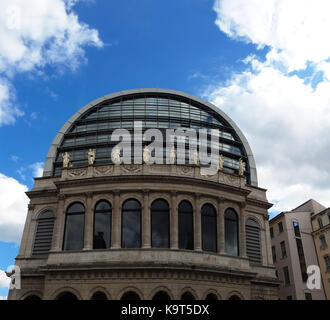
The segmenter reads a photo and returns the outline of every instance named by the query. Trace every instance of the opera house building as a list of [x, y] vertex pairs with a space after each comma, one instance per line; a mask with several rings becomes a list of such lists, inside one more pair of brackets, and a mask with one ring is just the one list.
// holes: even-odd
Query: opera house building
[[[218, 108], [199, 98], [178, 91], [161, 89], [136, 89], [106, 95], [88, 104], [73, 115], [57, 133], [49, 149], [42, 177], [36, 178], [32, 190], [27, 192], [30, 202], [16, 265], [20, 271], [20, 288], [11, 288], [8, 300], [229, 300], [277, 299], [279, 282], [273, 265], [268, 220], [268, 210], [272, 205], [267, 201], [266, 190], [258, 186], [256, 165], [248, 142], [234, 121]], [[174, 133], [172, 140], [168, 138], [168, 132]], [[190, 145], [200, 147], [191, 152]], [[206, 150], [206, 157], [201, 155], [201, 149]], [[208, 164], [205, 159], [211, 152], [211, 156]], [[216, 168], [211, 166], [215, 158]], [[179, 132], [188, 135], [179, 137]], [[213, 150], [218, 150], [215, 157]]]

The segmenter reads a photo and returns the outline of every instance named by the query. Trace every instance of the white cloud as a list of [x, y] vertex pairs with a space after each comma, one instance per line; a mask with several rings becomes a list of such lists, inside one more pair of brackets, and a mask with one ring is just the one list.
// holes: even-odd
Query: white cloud
[[[326, 40], [325, 34], [330, 28], [330, 21], [327, 17], [328, 1], [275, 1], [240, 0], [232, 1], [215, 1], [215, 9], [218, 15], [216, 23], [222, 31], [232, 38], [242, 38], [246, 41], [254, 43], [261, 47], [270, 45], [270, 52], [263, 63], [255, 56], [251, 55], [244, 60], [247, 66], [244, 72], [234, 74], [226, 84], [210, 87], [204, 96], [212, 101], [228, 114], [240, 126], [247, 137], [256, 157], [259, 185], [268, 189], [268, 199], [276, 204], [272, 210], [289, 210], [312, 197], [326, 206], [330, 206], [330, 164], [329, 160], [330, 140], [329, 136], [330, 118], [330, 68], [327, 60], [330, 56], [330, 44]], [[307, 78], [299, 77], [288, 73], [289, 71], [304, 68], [308, 62], [313, 62], [316, 70], [324, 71], [324, 78], [313, 88]]]
[[42, 177], [43, 173], [43, 171], [44, 163], [42, 162], [37, 162], [29, 166], [32, 170], [33, 177]]
[[7, 300], [7, 296], [0, 296], [0, 300]]
[[6, 176], [0, 173], [0, 241], [11, 242], [19, 242], [21, 237], [24, 225], [27, 212], [27, 207], [29, 200], [25, 193], [28, 189], [27, 186], [21, 184], [16, 180], [12, 178]]
[[260, 47], [268, 46], [272, 49], [268, 56], [269, 60], [282, 62], [289, 70], [304, 69], [308, 60], [316, 64], [329, 58], [330, 56], [330, 42], [327, 41], [330, 27], [329, 10], [330, 12], [330, 2], [327, 0], [317, 0], [313, 1], [307, 0], [248, 0], [216, 0], [214, 4], [214, 9], [217, 14], [216, 23], [222, 31], [232, 38], [243, 38], [245, 41], [253, 43]]
[[[3, 270], [0, 270], [0, 288], [5, 288], [9, 287], [10, 281], [10, 279]], [[0, 299], [1, 301], [1, 297]]]
[[38, 74], [46, 65], [65, 66], [74, 70], [82, 63], [86, 61], [84, 47], [89, 46], [102, 47], [103, 43], [99, 38], [98, 31], [89, 27], [88, 25], [80, 21], [77, 15], [73, 10], [73, 6], [79, 1], [65, 0], [2, 0], [0, 3], [0, 42], [5, 45], [0, 45], [0, 74], [2, 74], [2, 78], [0, 78], [0, 125], [13, 123], [16, 117], [23, 115], [21, 111], [14, 107], [14, 90], [5, 78], [12, 78], [16, 73], [21, 72], [34, 71]]

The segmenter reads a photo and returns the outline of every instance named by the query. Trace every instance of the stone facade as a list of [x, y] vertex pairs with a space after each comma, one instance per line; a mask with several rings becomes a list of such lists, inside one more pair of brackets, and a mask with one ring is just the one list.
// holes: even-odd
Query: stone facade
[[[205, 299], [209, 293], [215, 294], [218, 299], [228, 299], [233, 296], [242, 299], [278, 299], [278, 282], [272, 260], [267, 209], [271, 206], [266, 199], [265, 190], [245, 183], [245, 178], [237, 175], [221, 172], [209, 177], [200, 175], [200, 168], [196, 166], [172, 165], [145, 165], [91, 165], [84, 167], [63, 169], [61, 177], [51, 177], [37, 178], [33, 189], [27, 193], [31, 201], [29, 207], [20, 249], [16, 264], [20, 267], [22, 277], [20, 290], [10, 290], [8, 299], [24, 299], [32, 295], [45, 299], [55, 299], [63, 292], [71, 292], [79, 299], [91, 299], [94, 292], [101, 291], [110, 299], [120, 299], [125, 292], [133, 291], [142, 299], [151, 299], [157, 291], [165, 291], [171, 299], [180, 299], [184, 292], [189, 292], [197, 299]], [[123, 202], [131, 198], [137, 199], [142, 205], [142, 246], [138, 249], [121, 249], [121, 207]], [[62, 251], [66, 209], [70, 204], [77, 201], [81, 202], [86, 208], [85, 219], [84, 246], [82, 251]], [[170, 206], [170, 249], [151, 248], [150, 206], [153, 201], [160, 198], [167, 200]], [[94, 206], [101, 199], [109, 201], [112, 205], [112, 219], [111, 248], [93, 250], [93, 228]], [[35, 257], [32, 253], [38, 218], [46, 209], [55, 212], [55, 223], [51, 250], [46, 257]], [[194, 250], [178, 250], [178, 204], [183, 200], [188, 200], [193, 205], [194, 221]], [[217, 209], [217, 252], [202, 252], [201, 237], [201, 208], [206, 202], [211, 204]], [[224, 213], [227, 208], [234, 208], [239, 217], [239, 256], [231, 256], [226, 254], [225, 246]], [[262, 263], [258, 265], [251, 264], [246, 254], [245, 225], [247, 218], [253, 218], [260, 226], [260, 232]]]

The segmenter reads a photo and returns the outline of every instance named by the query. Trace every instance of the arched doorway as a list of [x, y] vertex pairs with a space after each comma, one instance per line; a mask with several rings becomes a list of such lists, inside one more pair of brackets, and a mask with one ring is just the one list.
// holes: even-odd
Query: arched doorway
[[132, 300], [141, 300], [138, 294], [132, 291], [127, 291], [129, 292], [124, 293], [120, 300], [125, 300], [123, 301]]
[[218, 299], [217, 295], [213, 293], [209, 293], [205, 298], [205, 300], [211, 301], [214, 300], [218, 300]]
[[64, 292], [60, 294], [59, 294], [56, 299], [56, 300], [69, 301], [77, 301], [78, 299], [75, 294], [74, 294], [70, 292]]
[[95, 292], [92, 296], [91, 299], [92, 300], [108, 300], [108, 299], [105, 293], [100, 291]]
[[22, 300], [27, 301], [40, 301], [42, 300], [39, 296], [35, 295], [29, 295]]
[[170, 296], [164, 291], [159, 291], [153, 296], [152, 300], [171, 300]]
[[193, 294], [188, 291], [184, 293], [183, 293], [181, 297], [181, 300], [196, 300]]

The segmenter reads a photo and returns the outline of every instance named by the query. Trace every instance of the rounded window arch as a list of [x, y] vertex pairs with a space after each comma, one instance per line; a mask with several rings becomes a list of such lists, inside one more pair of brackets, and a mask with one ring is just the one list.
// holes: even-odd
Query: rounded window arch
[[246, 222], [246, 251], [247, 255], [252, 263], [257, 264], [261, 264], [262, 260], [261, 248], [260, 233], [260, 227], [258, 223], [253, 219], [249, 218]]
[[230, 208], [225, 211], [225, 243], [226, 253], [230, 255], [237, 256], [238, 256], [239, 252], [238, 247], [238, 218], [237, 214], [235, 210], [231, 208]]
[[153, 296], [152, 300], [171, 300], [171, 299], [167, 292], [166, 292], [162, 290], [163, 291], [159, 291]]
[[195, 296], [191, 293], [191, 292], [188, 291], [184, 292], [181, 296], [181, 300], [196, 300]]
[[212, 293], [208, 293], [205, 298], [205, 300], [211, 301], [214, 300], [218, 300], [218, 298], [216, 294], [211, 292]]
[[85, 213], [85, 208], [82, 203], [77, 202], [70, 205], [67, 210], [66, 215], [65, 230], [64, 235], [63, 250], [82, 250], [84, 246], [84, 235]]
[[193, 208], [190, 202], [186, 200], [184, 200], [180, 202], [178, 209], [178, 217], [179, 239], [179, 248], [182, 249], [193, 250], [194, 248], [194, 235], [193, 212]]
[[70, 301], [77, 301], [78, 299], [76, 295], [71, 292], [63, 292], [61, 293], [57, 296], [55, 300]]
[[230, 296], [228, 300], [243, 300], [237, 295], [233, 295], [231, 296]]
[[96, 204], [94, 211], [94, 226], [93, 249], [103, 249], [110, 248], [111, 244], [111, 229], [112, 213], [112, 209], [111, 205], [108, 201], [102, 200]]
[[140, 202], [135, 199], [129, 199], [124, 202], [122, 206], [122, 248], [141, 248], [141, 206]]
[[169, 206], [167, 201], [163, 199], [158, 199], [152, 202], [151, 209], [151, 246], [155, 248], [170, 248], [170, 223], [169, 210]]
[[38, 295], [32, 294], [27, 296], [22, 300], [27, 301], [40, 301], [42, 300]]
[[121, 298], [120, 300], [125, 300], [123, 301], [132, 300], [130, 301], [135, 300], [141, 300], [140, 296], [135, 292], [133, 291], [129, 291], [125, 293], [124, 293]]
[[42, 255], [47, 255], [51, 248], [55, 220], [55, 216], [53, 212], [50, 210], [49, 210], [42, 212], [38, 217], [37, 222], [37, 226], [35, 235], [33, 249], [33, 253], [32, 251], [33, 256]]
[[108, 300], [108, 299], [105, 293], [101, 291], [98, 291], [96, 292], [92, 295], [91, 300]]
[[204, 204], [206, 205], [203, 205], [201, 213], [202, 217], [201, 223], [202, 229], [202, 249], [205, 251], [209, 251], [216, 252], [217, 250], [217, 222], [216, 211], [213, 205], [209, 204]]

